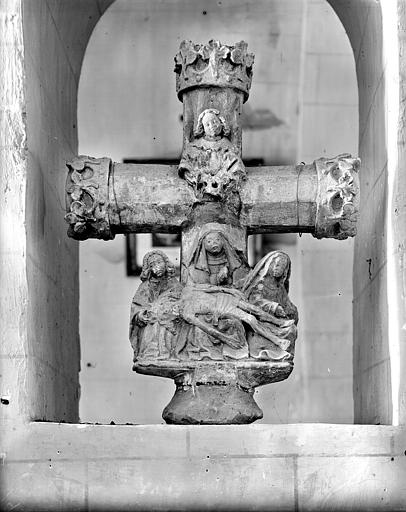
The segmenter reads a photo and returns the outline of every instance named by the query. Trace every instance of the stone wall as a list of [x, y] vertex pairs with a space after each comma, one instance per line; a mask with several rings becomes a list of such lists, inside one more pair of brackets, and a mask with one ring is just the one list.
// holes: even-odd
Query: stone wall
[[387, 278], [387, 219], [386, 204], [388, 174], [385, 123], [385, 92], [384, 65], [382, 54], [382, 40], [379, 36], [381, 20], [380, 9], [370, 6], [367, 16], [362, 21], [360, 28], [364, 35], [355, 54], [359, 76], [360, 116], [360, 155], [362, 159], [364, 171], [361, 177], [361, 203], [359, 227], [359, 237], [356, 241], [354, 276], [354, 372], [356, 376], [354, 387], [356, 421], [364, 423], [392, 423], [391, 374], [389, 350]]
[[1, 341], [1, 370], [2, 377], [1, 398], [4, 420], [10, 423], [19, 417], [27, 415], [27, 395], [29, 388], [28, 382], [27, 355], [28, 351], [26, 317], [28, 294], [26, 267], [25, 199], [27, 170], [26, 152], [26, 143], [24, 73], [24, 49], [21, 4], [20, 0], [9, 0], [0, 4], [0, 66], [2, 70], [2, 77], [0, 84], [1, 109], [0, 114], [0, 186], [2, 197], [0, 204], [1, 232], [0, 255], [1, 300], [0, 305], [1, 320], [0, 325]]
[[2, 165], [2, 190], [4, 194], [2, 225], [2, 336], [4, 340], [2, 362], [2, 406], [5, 417], [13, 421], [22, 418], [52, 420], [77, 421], [79, 392], [78, 377], [80, 354], [78, 328], [78, 245], [66, 237], [66, 226], [64, 220], [64, 162], [77, 152], [76, 101], [81, 62], [87, 40], [104, 7], [95, 0], [64, 2], [36, 0], [28, 1], [7, 0], [1, 4], [1, 51], [4, 76], [2, 100]]
[[395, 325], [393, 330], [395, 334], [397, 346], [395, 356], [399, 358], [396, 362], [397, 381], [398, 387], [393, 395], [398, 402], [398, 422], [402, 425], [406, 424], [406, 373], [403, 366], [406, 360], [406, 231], [406, 175], [405, 171], [406, 165], [406, 82], [404, 78], [406, 74], [406, 62], [404, 58], [406, 51], [406, 3], [398, 1], [396, 12], [399, 18], [399, 48], [397, 65], [393, 71], [394, 73], [390, 78], [393, 82], [393, 76], [398, 76], [394, 85], [399, 79], [399, 96], [392, 94], [392, 102], [399, 103], [399, 124], [395, 127], [400, 129], [397, 134], [394, 125], [392, 129], [393, 153], [396, 165], [392, 174], [390, 194], [393, 202], [391, 210], [394, 235], [392, 241], [391, 252], [392, 271], [390, 276], [391, 282], [395, 285], [393, 291], [397, 299], [391, 302], [390, 309], [397, 312]]
[[29, 416], [34, 419], [77, 421], [79, 392], [78, 375], [80, 360], [78, 325], [78, 244], [66, 237], [66, 224], [63, 218], [64, 204], [65, 162], [77, 153], [77, 91], [83, 53], [90, 33], [101, 13], [96, 1], [75, 2], [73, 7], [64, 2], [35, 0], [23, 2], [24, 38], [26, 42], [24, 54], [26, 89], [27, 168], [27, 209], [26, 213], [28, 302], [27, 327], [29, 366], [34, 377], [31, 386], [36, 390]]
[[[37, 391], [32, 396], [30, 415], [33, 419], [76, 421], [79, 390], [76, 374], [79, 368], [79, 339], [76, 327], [78, 312], [75, 304], [78, 294], [76, 265], [78, 261], [78, 246], [66, 238], [62, 210], [64, 202], [64, 161], [75, 154], [77, 146], [75, 123], [76, 107], [76, 90], [78, 79], [78, 69], [74, 72], [62, 38], [60, 22], [55, 15], [55, 4], [35, 1], [24, 3], [24, 39], [31, 42], [25, 46], [26, 93], [28, 146], [27, 201], [26, 221], [27, 237], [27, 256], [28, 304], [27, 319], [29, 367], [34, 376], [31, 386]], [[46, 400], [38, 400], [39, 395]]]
[[78, 510], [167, 510], [192, 511], [210, 510], [223, 511], [280, 511], [285, 510], [308, 511], [322, 510], [381, 511], [406, 510], [406, 456], [406, 430], [390, 427], [309, 424], [304, 425], [198, 426], [116, 426], [31, 424], [25, 432], [14, 432], [9, 439], [10, 447], [7, 454], [5, 485], [8, 491], [2, 504], [4, 510]]
[[354, 273], [354, 346], [353, 350], [354, 362], [354, 393], [355, 421], [359, 423], [386, 424], [392, 422], [391, 385], [391, 370], [389, 357], [387, 275], [387, 184], [388, 180], [387, 157], [387, 143], [385, 103], [385, 63], [383, 59], [383, 49], [381, 7], [373, 2], [363, 2], [358, 9], [353, 8], [349, 13], [337, 2], [339, 15], [343, 17], [352, 44], [357, 67], [360, 121], [359, 128], [359, 152], [362, 162], [362, 169], [360, 174], [361, 192], [360, 218], [358, 224], [358, 235], [355, 240]]

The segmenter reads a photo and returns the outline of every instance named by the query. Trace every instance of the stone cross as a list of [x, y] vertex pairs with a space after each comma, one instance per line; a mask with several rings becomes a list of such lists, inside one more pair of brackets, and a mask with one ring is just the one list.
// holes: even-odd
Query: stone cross
[[164, 376], [176, 380], [176, 393], [162, 414], [167, 423], [249, 423], [263, 416], [253, 397], [253, 391], [257, 386], [286, 379], [292, 371], [298, 312], [288, 297], [290, 269], [290, 258], [281, 251], [272, 251], [251, 270], [246, 261], [248, 234], [276, 232], [308, 232], [319, 238], [328, 237], [343, 239], [355, 235], [359, 198], [358, 172], [360, 160], [344, 153], [332, 159], [321, 158], [309, 165], [245, 168], [241, 155], [241, 109], [249, 94], [254, 58], [243, 41], [231, 46], [213, 40], [204, 45], [183, 41], [175, 58], [176, 86], [178, 97], [183, 103], [183, 151], [179, 166], [125, 164], [113, 163], [110, 159], [81, 156], [68, 163], [66, 220], [69, 224], [68, 235], [81, 241], [89, 238], [112, 239], [118, 233], [162, 232], [182, 234], [181, 265], [181, 282], [175, 278], [173, 265], [162, 251], [151, 251], [144, 258], [140, 285], [131, 304], [130, 340], [134, 350], [134, 370], [140, 373]]

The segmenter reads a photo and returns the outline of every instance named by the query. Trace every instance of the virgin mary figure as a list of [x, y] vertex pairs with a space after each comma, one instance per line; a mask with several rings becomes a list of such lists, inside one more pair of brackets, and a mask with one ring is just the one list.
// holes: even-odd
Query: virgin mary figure
[[[284, 337], [289, 343], [285, 350], [293, 355], [295, 342], [297, 335], [296, 325], [298, 321], [298, 314], [296, 306], [292, 303], [288, 295], [291, 263], [288, 255], [281, 251], [272, 251], [261, 259], [247, 277], [242, 287], [243, 292], [250, 303], [259, 307], [264, 311], [277, 317], [284, 327], [288, 327], [288, 324], [294, 322], [288, 329]], [[250, 357], [258, 359], [281, 359], [286, 357], [279, 347], [256, 332], [251, 332], [248, 336], [248, 340]]]
[[233, 248], [225, 234], [218, 230], [210, 230], [203, 235], [198, 241], [192, 251], [191, 257], [187, 263], [187, 272], [186, 283], [207, 284], [238, 288], [238, 286], [247, 275], [249, 270], [248, 264], [243, 254]]
[[[186, 284], [182, 294], [182, 317], [185, 321], [184, 327], [188, 332], [180, 333], [177, 342], [177, 352], [181, 357], [182, 353], [188, 357], [218, 359], [228, 358], [237, 359], [249, 357], [247, 335], [253, 339], [251, 354], [253, 358], [278, 360], [290, 358], [290, 353], [286, 351], [296, 334], [296, 327], [293, 320], [287, 318], [283, 310], [270, 309], [264, 304], [249, 301], [246, 293], [240, 289], [242, 283], [246, 283], [246, 289], [251, 291], [250, 284], [256, 283], [257, 269], [248, 274], [248, 266], [243, 257], [233, 248], [224, 233], [212, 229], [201, 237], [192, 253], [187, 269]], [[255, 351], [254, 344], [265, 345]]]
[[178, 315], [178, 304], [182, 290], [182, 286], [174, 276], [175, 272], [174, 266], [169, 260], [166, 254], [158, 250], [152, 250], [144, 256], [141, 277], [141, 284], [134, 295], [131, 307], [130, 322], [130, 342], [134, 351], [134, 361], [141, 360], [149, 360], [153, 361], [170, 358], [178, 329], [179, 320]]

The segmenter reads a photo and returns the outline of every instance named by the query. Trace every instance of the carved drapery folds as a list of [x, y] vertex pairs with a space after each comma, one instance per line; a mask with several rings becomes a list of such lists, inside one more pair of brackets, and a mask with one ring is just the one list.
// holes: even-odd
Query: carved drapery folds
[[94, 158], [86, 156], [79, 156], [66, 164], [69, 170], [66, 184], [67, 202], [67, 212], [65, 219], [69, 225], [68, 235], [79, 240], [84, 240], [91, 237], [108, 240], [114, 238], [110, 228], [108, 213], [109, 199], [109, 181], [111, 165], [111, 160], [107, 158]]
[[345, 239], [356, 235], [356, 225], [359, 207], [359, 180], [358, 173], [360, 165], [360, 158], [354, 158], [349, 154], [342, 154], [330, 159], [325, 158], [321, 158], [315, 161], [318, 175], [318, 185], [316, 219], [314, 236], [317, 238], [328, 238]]
[[147, 253], [144, 258], [141, 278], [143, 282], [136, 292], [132, 302], [130, 326], [130, 339], [134, 352], [135, 365], [162, 367], [162, 374], [166, 374], [165, 367], [182, 362], [187, 368], [192, 362], [207, 361], [283, 362], [292, 360], [297, 332], [296, 325], [298, 320], [297, 309], [288, 297], [290, 270], [290, 258], [282, 251], [273, 251], [266, 256], [251, 270], [219, 231], [210, 231], [198, 242], [197, 249], [188, 265], [188, 277], [182, 285], [174, 276], [174, 267], [165, 254], [156, 250]]
[[246, 101], [251, 84], [254, 55], [247, 52], [247, 43], [241, 41], [232, 46], [222, 44], [217, 40], [211, 40], [206, 44], [197, 44], [186, 40], [181, 43], [179, 53], [175, 56], [176, 90], [180, 99], [185, 90], [198, 86], [212, 86], [233, 88], [242, 91]]

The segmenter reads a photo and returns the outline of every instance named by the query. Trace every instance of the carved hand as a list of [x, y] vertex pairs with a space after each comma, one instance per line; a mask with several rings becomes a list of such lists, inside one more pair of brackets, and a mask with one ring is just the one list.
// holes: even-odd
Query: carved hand
[[276, 316], [276, 317], [287, 318], [287, 315], [285, 311], [281, 305], [276, 302], [263, 299], [260, 295], [254, 296], [255, 299], [254, 302], [255, 303], [261, 307], [265, 312], [270, 313]]
[[183, 173], [184, 179], [190, 184], [188, 185], [195, 186], [197, 182], [197, 181], [196, 177], [191, 170], [187, 168], [183, 168], [184, 175]]
[[223, 267], [223, 269], [222, 267], [217, 275], [218, 284], [221, 284], [227, 281], [229, 274], [229, 270], [227, 266]]
[[241, 349], [245, 345], [244, 341], [239, 339], [235, 339], [230, 336], [228, 336], [227, 339], [222, 340], [225, 344], [234, 349]]
[[155, 315], [153, 315], [152, 311], [148, 310], [143, 310], [138, 313], [137, 318], [137, 323], [141, 326], [143, 326], [156, 320]]
[[180, 316], [181, 312], [179, 304], [174, 304], [172, 307], [172, 314], [176, 316]]
[[284, 310], [282, 306], [278, 305], [276, 309], [275, 310], [275, 315], [278, 317], [286, 318], [287, 316], [287, 315]]

